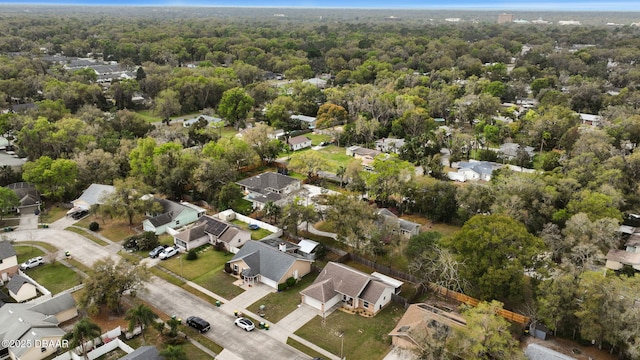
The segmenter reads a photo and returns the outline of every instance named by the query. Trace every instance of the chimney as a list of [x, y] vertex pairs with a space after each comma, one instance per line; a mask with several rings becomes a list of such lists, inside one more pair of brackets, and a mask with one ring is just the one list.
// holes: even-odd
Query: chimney
[[280, 252], [286, 252], [287, 247], [286, 244], [287, 243], [281, 242], [278, 247]]

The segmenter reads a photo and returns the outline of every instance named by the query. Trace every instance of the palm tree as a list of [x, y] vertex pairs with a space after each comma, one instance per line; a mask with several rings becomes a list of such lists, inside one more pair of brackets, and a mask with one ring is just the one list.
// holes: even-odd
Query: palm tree
[[96, 324], [92, 322], [87, 318], [83, 318], [77, 323], [76, 323], [71, 332], [66, 333], [63, 338], [65, 340], [69, 340], [69, 347], [74, 348], [81, 346], [82, 348], [82, 353], [85, 360], [89, 360], [85, 346], [88, 341], [96, 338], [100, 336], [102, 332], [101, 328]]
[[343, 186], [344, 176], [346, 173], [346, 167], [342, 165], [341, 165], [337, 168], [336, 173], [336, 174], [339, 178], [340, 176], [340, 187], [342, 187]]
[[147, 343], [144, 337], [144, 330], [149, 324], [153, 323], [156, 318], [158, 318], [157, 314], [154, 313], [151, 308], [143, 304], [142, 304], [130, 309], [126, 312], [125, 319], [129, 321], [128, 327], [128, 331], [132, 331], [137, 326], [141, 326], [141, 332], [143, 343]]
[[160, 355], [166, 360], [186, 360], [188, 359], [185, 352], [181, 346], [176, 346], [168, 345], [165, 349], [160, 352]]
[[265, 204], [264, 208], [265, 216], [266, 214], [270, 218], [272, 223], [278, 222], [277, 221], [277, 219], [282, 210], [272, 201], [269, 201]]

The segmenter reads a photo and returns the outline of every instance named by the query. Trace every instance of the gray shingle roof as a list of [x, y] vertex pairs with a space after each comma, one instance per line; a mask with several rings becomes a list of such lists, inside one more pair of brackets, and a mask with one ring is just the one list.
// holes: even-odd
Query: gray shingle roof
[[6, 187], [14, 191], [20, 200], [20, 206], [27, 206], [34, 205], [40, 202], [40, 194], [37, 190], [34, 184], [29, 183], [25, 182], [19, 182], [17, 183], [10, 184], [6, 186]]
[[16, 255], [16, 251], [15, 250], [9, 241], [0, 241], [0, 259], [6, 259], [8, 258]]
[[35, 305], [29, 309], [47, 315], [55, 315], [61, 312], [72, 308], [76, 306], [76, 302], [71, 294], [66, 292], [58, 295], [48, 300]]
[[149, 219], [149, 221], [154, 227], [158, 227], [169, 223], [172, 221], [184, 211], [187, 210], [192, 210], [191, 208], [175, 202], [165, 199], [155, 199], [155, 201], [159, 202], [162, 206], [164, 210], [162, 214], [156, 216]]
[[[343, 264], [333, 262], [329, 262], [321, 272], [312, 285], [300, 293], [323, 302], [339, 294], [344, 294], [353, 298], [358, 298], [372, 303], [376, 302], [385, 289], [392, 286], [386, 284], [371, 276]], [[332, 286], [328, 286], [330, 282]]]
[[309, 260], [301, 259], [272, 247], [264, 243], [257, 241], [248, 241], [240, 250], [229, 262], [229, 263], [242, 259], [251, 269], [250, 273], [254, 276], [258, 274], [276, 282], [280, 282], [284, 275], [296, 261], [311, 261]]
[[282, 190], [294, 182], [299, 182], [299, 180], [288, 176], [273, 172], [267, 172], [245, 179], [238, 181], [238, 184], [247, 188], [252, 191], [259, 192], [265, 194], [269, 192], [268, 189]]
[[300, 136], [293, 137], [288, 139], [288, 144], [293, 145], [301, 144], [307, 142], [311, 140], [307, 137], [302, 135]]
[[197, 224], [204, 224], [205, 226], [204, 231], [209, 234], [214, 235], [212, 236], [218, 237], [222, 235], [230, 225], [224, 222], [209, 216], [203, 216], [198, 220]]
[[[64, 331], [57, 328], [58, 320], [53, 316], [42, 314], [38, 312], [27, 309], [27, 304], [6, 304], [0, 308], [0, 324], [3, 324], [0, 328], [0, 340], [17, 340], [22, 338], [27, 332], [37, 330], [36, 335], [55, 333], [64, 335]], [[57, 329], [50, 331], [43, 329]]]
[[202, 224], [197, 225], [190, 228], [175, 235], [176, 238], [186, 242], [190, 242], [201, 238], [206, 236], [205, 231], [206, 224], [202, 223]]
[[22, 286], [27, 283], [31, 284], [31, 282], [24, 277], [20, 275], [14, 275], [11, 279], [7, 284], [6, 286], [9, 290], [15, 294], [17, 294]]
[[143, 346], [130, 353], [119, 360], [159, 360], [163, 359], [158, 350], [153, 346]]
[[114, 187], [110, 185], [96, 184], [91, 184], [82, 194], [77, 200], [81, 200], [91, 205], [99, 204], [103, 204], [104, 198], [115, 191]]

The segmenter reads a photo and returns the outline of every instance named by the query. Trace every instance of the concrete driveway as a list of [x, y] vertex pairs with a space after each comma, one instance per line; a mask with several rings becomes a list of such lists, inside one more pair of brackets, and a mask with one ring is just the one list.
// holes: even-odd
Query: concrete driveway
[[[270, 358], [275, 359], [284, 359], [305, 360], [309, 357], [301, 353], [270, 335], [265, 330], [256, 330], [248, 333], [234, 325], [233, 305], [224, 309], [213, 306], [188, 292], [157, 277], [153, 276], [146, 286], [146, 290], [137, 295], [167, 314], [177, 316], [183, 319], [192, 315], [200, 316], [211, 323], [211, 330], [205, 335], [225, 348], [222, 359], [242, 359], [246, 360]], [[107, 246], [101, 246], [76, 233], [58, 229], [68, 224], [69, 218], [56, 222], [58, 226], [45, 229], [19, 230], [5, 234], [8, 238], [18, 241], [39, 241], [48, 243], [57, 247], [59, 251], [57, 258], [65, 259], [65, 251], [69, 251], [74, 259], [90, 267], [97, 261], [106, 258], [119, 259], [117, 243]], [[243, 297], [239, 297], [234, 304], [238, 306], [237, 310], [243, 311], [241, 304], [252, 303], [268, 293], [271, 289], [263, 285], [250, 288], [249, 293]], [[154, 259], [147, 262], [154, 265], [158, 260]]]
[[261, 360], [266, 358], [273, 359], [295, 359], [299, 360], [308, 359], [308, 356], [301, 354], [296, 350], [270, 336], [263, 330], [255, 330], [251, 332], [247, 332], [234, 325], [235, 316], [226, 309], [218, 308], [192, 295], [183, 289], [158, 278], [154, 276], [147, 286], [147, 291], [137, 294], [143, 299], [169, 314], [184, 319], [189, 316], [195, 315], [207, 320], [211, 325], [211, 329], [206, 336], [225, 348], [223, 359]]

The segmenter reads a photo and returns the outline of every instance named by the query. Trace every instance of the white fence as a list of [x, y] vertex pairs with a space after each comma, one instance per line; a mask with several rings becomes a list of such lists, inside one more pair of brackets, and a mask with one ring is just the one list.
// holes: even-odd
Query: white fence
[[[100, 341], [101, 345], [87, 352], [87, 355], [90, 360], [94, 360], [118, 348], [129, 354], [135, 350], [118, 338], [121, 334], [121, 328], [117, 327], [100, 336]], [[58, 356], [53, 359], [56, 360], [82, 360], [84, 359], [81, 353], [81, 348], [79, 347]], [[93, 347], [93, 340], [85, 345], [90, 348]]]
[[224, 221], [229, 221], [235, 219], [244, 222], [248, 224], [256, 224], [261, 228], [273, 233], [265, 238], [273, 238], [282, 236], [283, 232], [282, 229], [267, 223], [251, 218], [229, 209], [215, 215], [214, 216]]
[[42, 293], [42, 296], [33, 299], [26, 302], [26, 303], [33, 304], [37, 304], [52, 298], [52, 293], [47, 289], [43, 286], [41, 285], [32, 278], [25, 274], [22, 270], [18, 270], [19, 275], [20, 275], [25, 278], [36, 287], [37, 290], [41, 293]]

